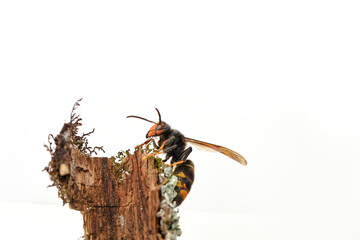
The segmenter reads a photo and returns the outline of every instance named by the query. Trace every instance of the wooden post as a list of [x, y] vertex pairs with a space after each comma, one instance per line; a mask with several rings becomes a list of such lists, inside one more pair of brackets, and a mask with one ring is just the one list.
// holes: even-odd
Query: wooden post
[[[163, 207], [166, 202], [160, 190], [159, 173], [163, 176], [156, 158], [142, 159], [147, 154], [141, 147], [136, 149], [133, 155], [128, 152], [122, 152], [116, 157], [91, 157], [91, 153], [94, 153], [96, 149], [103, 149], [98, 147], [92, 148], [88, 146], [87, 136], [92, 132], [81, 137], [77, 136], [78, 128], [81, 124], [79, 116], [73, 113], [78, 105], [78, 101], [74, 106], [70, 122], [65, 124], [59, 134], [55, 137], [49, 135], [49, 145], [46, 146], [52, 157], [51, 161], [45, 169], [49, 174], [54, 186], [58, 187], [58, 193], [64, 204], [68, 203], [70, 208], [80, 211], [83, 216], [84, 237], [86, 240], [145, 239], [153, 240], [174, 239], [182, 233], [179, 229], [171, 230], [172, 221], [178, 221], [178, 216], [173, 217], [175, 207]], [[55, 148], [52, 147], [51, 138], [55, 144]]]

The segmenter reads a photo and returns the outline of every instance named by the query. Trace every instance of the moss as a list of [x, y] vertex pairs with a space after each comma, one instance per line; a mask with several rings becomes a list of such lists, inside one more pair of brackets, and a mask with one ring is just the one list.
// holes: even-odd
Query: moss
[[93, 147], [89, 146], [88, 138], [93, 132], [94, 134], [95, 129], [87, 133], [85, 133], [80, 136], [78, 134], [80, 125], [82, 125], [80, 115], [75, 113], [75, 111], [80, 105], [81, 97], [74, 105], [71, 112], [70, 117], [70, 121], [64, 124], [62, 129], [59, 134], [55, 137], [51, 134], [49, 134], [48, 139], [48, 144], [44, 144], [44, 146], [51, 156], [51, 160], [48, 165], [44, 169], [50, 176], [50, 178], [53, 184], [49, 186], [56, 186], [58, 190], [58, 196], [63, 200], [63, 204], [69, 203], [68, 194], [70, 190], [74, 183], [70, 180], [70, 175], [62, 176], [59, 174], [60, 164], [69, 162], [71, 150], [74, 147], [87, 156], [89, 156], [94, 153], [97, 154], [98, 150], [99, 151], [105, 152], [103, 147]]
[[118, 184], [121, 184], [122, 179], [124, 174], [128, 174], [130, 173], [129, 169], [126, 168], [130, 153], [130, 150], [125, 150], [127, 151], [119, 151], [117, 155], [118, 156], [112, 156], [110, 159], [110, 160], [112, 164], [112, 170], [115, 176], [118, 180]]
[[[162, 162], [163, 162], [162, 158], [161, 158], [157, 156], [152, 156], [148, 158], [151, 160], [153, 160], [154, 164], [154, 166], [158, 171], [159, 173], [163, 171], [163, 166]], [[159, 148], [155, 141], [151, 141], [145, 145], [145, 149], [141, 149], [147, 154], [148, 154], [152, 153]]]
[[155, 169], [157, 169], [159, 173], [163, 171], [163, 168], [162, 159], [158, 157], [156, 157], [152, 156], [148, 159], [153, 160]]
[[80, 115], [75, 113], [75, 111], [80, 105], [81, 98], [75, 103], [71, 112], [69, 125], [70, 133], [70, 143], [75, 147], [81, 152], [89, 156], [94, 153], [97, 155], [97, 151], [101, 151], [105, 153], [103, 146], [99, 147], [97, 146], [93, 147], [89, 146], [88, 140], [88, 136], [95, 132], [95, 128], [91, 131], [87, 133], [82, 134], [82, 136], [78, 136], [79, 125], [80, 126], [82, 125]]

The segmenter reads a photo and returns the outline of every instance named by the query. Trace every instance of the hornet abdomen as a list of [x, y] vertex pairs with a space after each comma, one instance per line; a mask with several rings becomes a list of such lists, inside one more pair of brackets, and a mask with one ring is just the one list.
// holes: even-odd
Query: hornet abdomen
[[177, 184], [175, 188], [175, 190], [177, 193], [177, 195], [174, 200], [176, 201], [177, 206], [179, 206], [185, 199], [189, 192], [194, 181], [194, 164], [191, 160], [187, 159], [184, 163], [177, 165], [177, 166], [173, 173], [178, 179]]

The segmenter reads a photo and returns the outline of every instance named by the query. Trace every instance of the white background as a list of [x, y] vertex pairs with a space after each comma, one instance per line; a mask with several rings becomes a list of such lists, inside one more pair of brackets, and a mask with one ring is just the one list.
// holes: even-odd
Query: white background
[[191, 192], [179, 210], [184, 239], [360, 239], [359, 181], [360, 159], [359, 67], [360, 63], [359, 6], [357, 1], [254, 1], [1, 1], [0, 6], [0, 74], [1, 138], [0, 225], [3, 239], [77, 239], [83, 234], [81, 214], [62, 205], [55, 188], [46, 188], [50, 181], [46, 173], [41, 171], [51, 159], [43, 146], [49, 133], [57, 134], [69, 117], [72, 106], [77, 99], [84, 98], [78, 111], [83, 119], [82, 131], [96, 130], [89, 140], [91, 145], [104, 145], [106, 152], [103, 156], [114, 156], [119, 150], [130, 149], [145, 140], [145, 135], [152, 124], [135, 119], [126, 119], [126, 115], [138, 115], [157, 121], [155, 107], [159, 108], [165, 121], [189, 137], [225, 146], [241, 153], [248, 161], [248, 166], [244, 167], [220, 154], [195, 151], [189, 157], [196, 163], [196, 178]]

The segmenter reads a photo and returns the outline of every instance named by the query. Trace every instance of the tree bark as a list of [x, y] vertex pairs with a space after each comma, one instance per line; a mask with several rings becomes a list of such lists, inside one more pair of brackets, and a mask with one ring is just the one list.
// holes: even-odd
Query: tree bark
[[73, 209], [81, 212], [83, 216], [84, 238], [89, 240], [100, 239], [163, 239], [160, 231], [159, 220], [156, 215], [160, 208], [160, 196], [158, 180], [158, 170], [155, 166], [154, 159], [142, 159], [145, 154], [141, 148], [137, 148], [132, 156], [128, 153], [124, 155], [120, 162], [116, 163], [116, 158], [98, 157], [93, 157], [81, 151], [72, 142], [71, 124], [65, 124], [61, 132], [55, 139], [56, 148], [52, 155], [52, 159], [47, 169], [54, 183], [58, 188], [60, 197]]
[[147, 159], [142, 159], [153, 150], [147, 144], [144, 151], [141, 147], [136, 148], [134, 154], [128, 152], [119, 152], [118, 156], [109, 158], [105, 157], [91, 157], [91, 154], [99, 150], [105, 151], [100, 147], [89, 147], [87, 137], [95, 130], [78, 137], [78, 128], [82, 119], [74, 111], [79, 105], [81, 99], [74, 104], [69, 123], [65, 123], [59, 134], [55, 137], [49, 134], [49, 145], [45, 145], [51, 156], [51, 160], [45, 170], [49, 173], [52, 185], [57, 187], [59, 197], [73, 209], [81, 212], [83, 216], [84, 237], [86, 240], [145, 239], [155, 240], [168, 239], [174, 239], [181, 234], [176, 207], [173, 200], [176, 193], [174, 189], [177, 181], [176, 177], [171, 175], [171, 169], [161, 165], [161, 159], [154, 157]]
[[49, 145], [45, 145], [51, 156], [51, 160], [45, 169], [49, 174], [54, 186], [58, 188], [58, 196], [73, 209], [81, 212], [83, 216], [84, 238], [88, 240], [146, 239], [153, 240], [173, 240], [181, 235], [178, 212], [174, 199], [176, 195], [175, 187], [177, 183], [177, 177], [172, 175], [172, 168], [161, 165], [161, 159], [156, 157], [143, 158], [153, 151], [148, 143], [145, 148], [137, 147], [132, 155], [129, 151], [120, 151], [116, 157], [94, 157], [90, 155], [101, 149], [104, 153], [103, 147], [89, 147], [87, 138], [95, 129], [88, 133], [78, 136], [78, 127], [82, 125], [80, 116], [74, 113], [81, 99], [75, 103], [72, 109], [70, 123], [65, 123], [58, 136], [49, 135]]
[[128, 169], [132, 174], [125, 174], [120, 183], [118, 178], [113, 173], [113, 166], [111, 160], [107, 158], [88, 157], [75, 150], [71, 150], [70, 175], [70, 179], [69, 183], [72, 187], [70, 191], [69, 199], [70, 207], [83, 213], [84, 227], [84, 235], [85, 239], [161, 239], [161, 235], [158, 235], [159, 229], [156, 213], [158, 212], [160, 207], [158, 179], [158, 172], [151, 160], [142, 160], [143, 152], [139, 149], [132, 155], [128, 155], [126, 160]]

